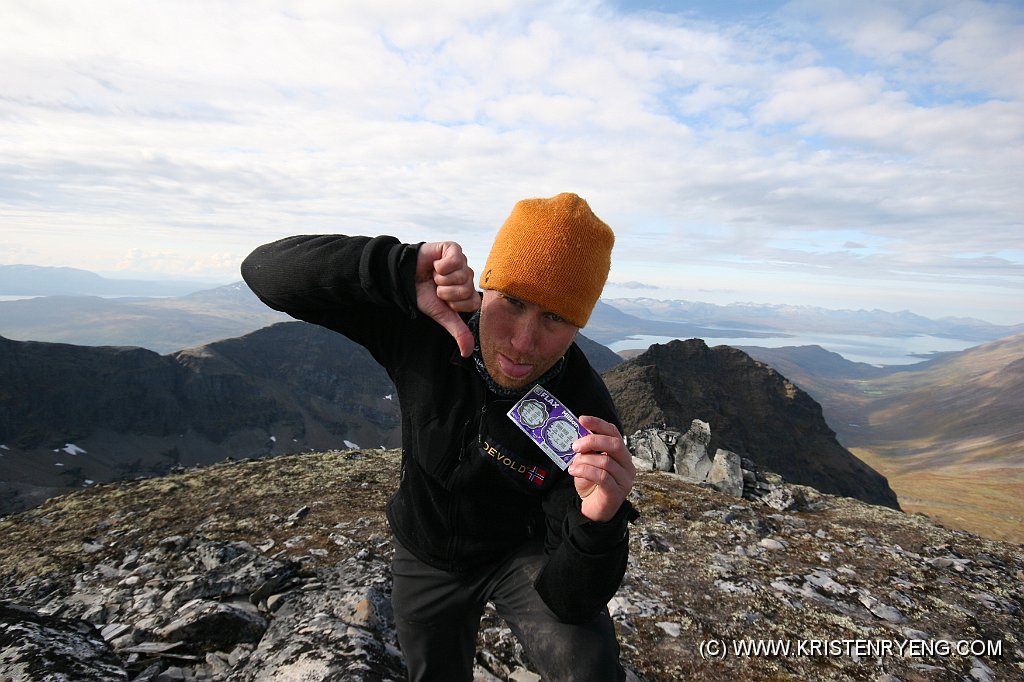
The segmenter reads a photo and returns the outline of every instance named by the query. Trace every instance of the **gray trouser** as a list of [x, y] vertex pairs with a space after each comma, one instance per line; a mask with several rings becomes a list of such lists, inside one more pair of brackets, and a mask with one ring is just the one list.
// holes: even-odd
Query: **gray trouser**
[[536, 672], [542, 676], [543, 682], [566, 682], [576, 680], [588, 682], [621, 682], [626, 676], [618, 660], [619, 650], [612, 621], [606, 609], [590, 621], [580, 624], [563, 623], [550, 611], [534, 588], [533, 583], [546, 559], [539, 544], [528, 546], [512, 557], [468, 575], [449, 573], [424, 564], [396, 541], [392, 567], [394, 582], [392, 600], [399, 642], [405, 658], [411, 682], [448, 682], [471, 681], [477, 635], [485, 604], [490, 601], [521, 643]]

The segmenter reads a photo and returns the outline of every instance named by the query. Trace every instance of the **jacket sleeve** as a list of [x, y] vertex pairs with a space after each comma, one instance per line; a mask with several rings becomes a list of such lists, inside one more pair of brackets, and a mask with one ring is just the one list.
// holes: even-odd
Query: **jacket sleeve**
[[369, 349], [378, 361], [386, 366], [390, 340], [395, 337], [396, 326], [417, 317], [415, 286], [416, 257], [419, 245], [404, 245], [393, 237], [352, 237], [341, 235], [310, 235], [289, 237], [258, 247], [242, 262], [241, 269], [242, 277], [258, 298], [271, 308], [284, 312], [295, 318], [330, 328], [340, 332]]
[[550, 555], [547, 563], [537, 578], [535, 586], [544, 601], [561, 620], [568, 622], [581, 622], [591, 618], [608, 603], [618, 589], [624, 575], [628, 558], [628, 522], [637, 516], [628, 500], [624, 501], [615, 517], [605, 523], [588, 520], [580, 510], [580, 500], [569, 478], [569, 485], [554, 492], [545, 502], [545, 506], [562, 506], [568, 510], [562, 515], [561, 528], [551, 528], [552, 521], [556, 516], [547, 511], [549, 539], [555, 531], [562, 540]]

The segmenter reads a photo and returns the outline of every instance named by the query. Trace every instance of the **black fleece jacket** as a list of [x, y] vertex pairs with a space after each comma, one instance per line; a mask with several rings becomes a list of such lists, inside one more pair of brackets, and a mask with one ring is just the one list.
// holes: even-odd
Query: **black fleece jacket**
[[[627, 559], [627, 519], [635, 513], [627, 501], [612, 520], [602, 524], [583, 517], [571, 477], [552, 463], [505, 415], [515, 402], [490, 392], [471, 359], [462, 358], [453, 338], [437, 323], [417, 311], [414, 281], [418, 245], [406, 245], [391, 237], [317, 236], [294, 236], [257, 248], [242, 264], [243, 279], [263, 302], [296, 318], [335, 330], [367, 348], [395, 383], [402, 413], [402, 470], [400, 483], [387, 508], [388, 520], [398, 540], [427, 564], [455, 573], [469, 571], [505, 557], [536, 536], [543, 534], [548, 560], [535, 585], [548, 606], [564, 621], [590, 619], [613, 596], [623, 577]], [[567, 353], [563, 370], [544, 386], [576, 414], [596, 415], [620, 426], [609, 392], [575, 343]]]

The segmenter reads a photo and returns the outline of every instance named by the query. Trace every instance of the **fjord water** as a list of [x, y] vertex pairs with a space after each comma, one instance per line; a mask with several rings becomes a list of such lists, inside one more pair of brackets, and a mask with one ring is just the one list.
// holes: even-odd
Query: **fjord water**
[[[925, 335], [890, 337], [846, 334], [810, 333], [798, 333], [793, 335], [765, 337], [704, 337], [704, 342], [711, 347], [720, 345], [737, 346], [755, 346], [773, 348], [793, 346], [817, 345], [843, 356], [846, 360], [879, 366], [912, 364], [920, 362], [937, 353], [960, 351], [984, 343], [979, 341], [938, 337]], [[616, 352], [632, 349], [645, 349], [655, 343], [663, 344], [672, 341], [675, 337], [638, 335], [609, 344], [609, 348]]]

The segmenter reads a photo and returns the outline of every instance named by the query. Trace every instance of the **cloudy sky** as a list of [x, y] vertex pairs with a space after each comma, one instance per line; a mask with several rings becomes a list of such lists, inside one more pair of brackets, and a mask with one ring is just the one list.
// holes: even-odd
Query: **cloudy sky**
[[617, 231], [614, 264], [606, 296], [815, 305], [831, 308], [910, 310], [930, 317], [971, 316], [999, 323], [1024, 323], [1024, 3], [931, 0], [663, 2], [415, 0], [362, 2], [0, 0], [0, 262], [81, 267], [106, 274], [236, 281], [239, 261], [256, 245], [295, 232], [393, 234], [406, 241], [455, 239], [481, 268], [494, 232], [517, 199], [575, 190]]

